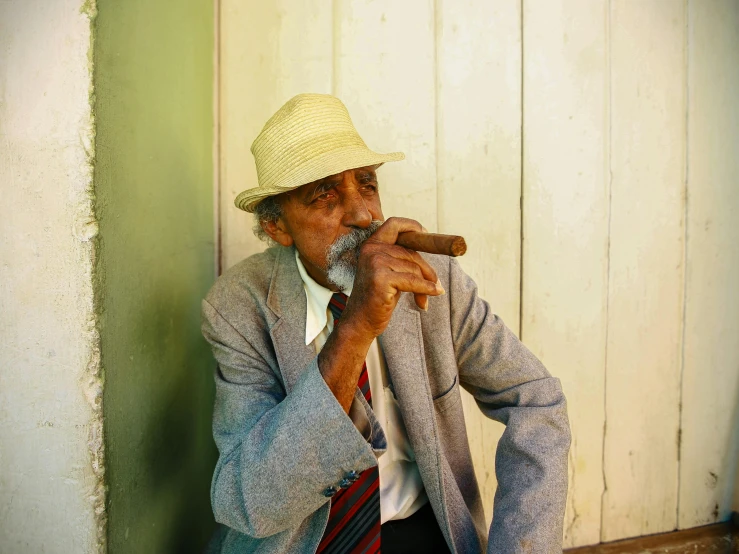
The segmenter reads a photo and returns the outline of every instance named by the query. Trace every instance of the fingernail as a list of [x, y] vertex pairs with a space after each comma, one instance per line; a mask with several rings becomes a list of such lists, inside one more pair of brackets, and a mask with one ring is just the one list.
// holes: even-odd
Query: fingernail
[[440, 282], [437, 282], [436, 285], [436, 289], [437, 293], [441, 295], [445, 294], [445, 289], [441, 286]]

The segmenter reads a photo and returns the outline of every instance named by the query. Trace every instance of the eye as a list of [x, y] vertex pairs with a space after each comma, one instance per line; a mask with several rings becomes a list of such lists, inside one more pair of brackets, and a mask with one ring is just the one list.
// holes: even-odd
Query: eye
[[365, 173], [360, 176], [358, 180], [360, 185], [362, 186], [363, 190], [373, 193], [377, 191], [378, 186], [377, 180], [375, 175], [370, 173]]
[[333, 190], [329, 190], [329, 191], [324, 192], [315, 196], [312, 202], [324, 201], [328, 201], [329, 200], [335, 196], [335, 194]]

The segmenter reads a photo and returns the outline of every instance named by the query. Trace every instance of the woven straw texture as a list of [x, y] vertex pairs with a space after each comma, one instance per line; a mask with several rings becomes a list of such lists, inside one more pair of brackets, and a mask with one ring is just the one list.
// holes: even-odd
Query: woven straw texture
[[261, 200], [299, 187], [306, 184], [350, 169], [403, 160], [405, 156], [400, 152], [381, 154], [370, 150], [357, 132], [343, 103], [333, 96], [321, 94], [301, 94], [292, 98], [270, 118], [251, 146], [257, 168], [258, 186], [244, 191], [236, 197], [235, 203], [238, 208], [252, 213]]

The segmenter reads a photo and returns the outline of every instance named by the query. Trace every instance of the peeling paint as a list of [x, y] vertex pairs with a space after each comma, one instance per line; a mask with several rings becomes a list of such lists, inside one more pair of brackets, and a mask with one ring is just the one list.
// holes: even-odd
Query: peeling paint
[[89, 242], [96, 238], [99, 231], [99, 227], [97, 221], [93, 218], [86, 215], [75, 220], [72, 231], [73, 235], [81, 242]]
[[0, 456], [0, 549], [4, 552], [80, 552], [101, 554], [107, 551], [105, 460], [103, 428], [99, 284], [97, 276], [98, 226], [94, 203], [95, 137], [93, 62], [96, 4], [91, 0], [65, 0], [61, 2], [0, 2], [0, 66], [14, 78], [2, 83], [0, 109], [3, 139], [0, 143], [0, 182], [7, 182], [0, 207], [0, 224], [7, 239], [0, 248], [2, 324], [0, 330], [0, 399], [7, 425], [0, 426], [0, 444], [12, 444], [13, 456]]
[[96, 534], [95, 547], [97, 553], [104, 554], [107, 550], [107, 513], [106, 509], [107, 489], [105, 478], [105, 459], [103, 399], [104, 376], [101, 362], [100, 313], [102, 284], [98, 276], [99, 227], [95, 211], [94, 173], [95, 169], [95, 110], [94, 67], [95, 23], [97, 15], [97, 7], [96, 0], [84, 0], [79, 12], [88, 18], [90, 33], [87, 56], [89, 77], [88, 94], [89, 117], [84, 131], [80, 136], [82, 146], [85, 153], [86, 187], [75, 222], [73, 232], [76, 238], [86, 244], [89, 291], [89, 300], [86, 331], [89, 350], [82, 386], [83, 394], [93, 412], [93, 417], [89, 429], [87, 446], [89, 450], [90, 462], [95, 481], [88, 499], [93, 508]]

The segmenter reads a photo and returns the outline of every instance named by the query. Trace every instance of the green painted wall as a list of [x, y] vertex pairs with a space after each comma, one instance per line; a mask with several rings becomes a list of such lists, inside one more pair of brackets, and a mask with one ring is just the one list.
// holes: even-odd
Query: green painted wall
[[200, 552], [214, 526], [209, 503], [209, 487], [215, 455], [210, 429], [213, 391], [211, 354], [199, 332], [200, 301], [214, 279], [212, 150], [213, 0], [172, 1], [156, 0], [98, 0], [95, 27], [94, 66], [96, 137], [95, 191], [100, 224], [99, 291], [102, 309], [102, 360], [105, 378], [104, 405], [108, 499], [108, 537], [110, 554]]

